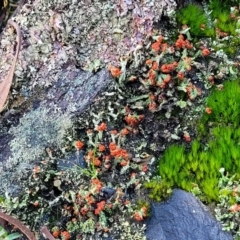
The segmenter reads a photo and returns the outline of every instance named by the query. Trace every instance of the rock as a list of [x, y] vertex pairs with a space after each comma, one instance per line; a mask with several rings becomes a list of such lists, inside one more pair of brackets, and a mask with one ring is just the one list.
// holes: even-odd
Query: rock
[[[0, 192], [2, 195], [9, 187], [14, 185], [18, 178], [21, 178], [26, 171], [26, 166], [30, 169], [32, 169], [37, 160], [41, 160], [46, 153], [46, 147], [60, 147], [64, 142], [63, 138], [67, 130], [72, 128], [72, 119], [85, 111], [96, 99], [100, 93], [105, 91], [107, 86], [109, 86], [112, 79], [106, 69], [103, 69], [94, 74], [89, 72], [77, 69], [73, 64], [66, 69], [63, 69], [61, 75], [54, 84], [43, 89], [37, 94], [34, 89], [29, 89], [29, 97], [19, 105], [21, 112], [17, 111], [16, 113], [10, 110], [4, 113], [0, 120], [0, 181], [2, 188]], [[78, 156], [74, 155], [70, 156], [66, 156], [65, 163], [71, 164], [75, 163], [70, 161], [78, 161], [77, 164], [84, 168], [82, 158], [82, 153]], [[5, 173], [8, 173], [6, 178]]]
[[79, 153], [71, 153], [63, 157], [65, 158], [58, 160], [58, 170], [64, 170], [68, 168], [74, 167], [76, 164], [78, 167], [85, 168], [87, 166], [86, 162], [84, 160], [84, 154], [81, 150]]
[[[101, 70], [95, 74], [77, 69], [73, 66], [71, 66], [67, 69], [63, 70], [60, 78], [51, 86], [46, 89], [39, 94], [36, 94], [33, 90], [29, 92], [30, 97], [25, 101], [28, 101], [32, 107], [27, 107], [22, 110], [22, 115], [18, 113], [18, 115], [6, 112], [0, 120], [1, 131], [0, 132], [0, 151], [0, 162], [6, 162], [12, 154], [16, 161], [23, 160], [13, 154], [15, 146], [18, 154], [23, 155], [19, 149], [23, 148], [23, 144], [26, 144], [24, 152], [33, 148], [36, 146], [41, 147], [42, 150], [36, 152], [41, 153], [46, 151], [43, 149], [53, 142], [49, 139], [55, 138], [51, 129], [55, 132], [61, 130], [57, 126], [57, 121], [62, 126], [72, 118], [82, 113], [86, 107], [90, 105], [98, 94], [105, 89], [111, 80], [110, 76], [107, 70]], [[36, 157], [32, 155], [28, 151], [29, 159], [35, 159]], [[16, 123], [14, 116], [18, 119], [20, 119], [20, 124]], [[32, 141], [24, 143], [25, 138]], [[41, 145], [43, 140], [44, 140], [46, 146]], [[14, 119], [15, 123], [12, 123], [12, 119]], [[37, 106], [33, 103], [38, 102]], [[17, 145], [21, 142], [21, 146]], [[69, 127], [70, 123], [67, 124]]]
[[102, 200], [106, 200], [113, 196], [115, 194], [116, 190], [112, 188], [111, 188], [106, 187], [102, 188], [99, 194], [100, 199]]
[[103, 69], [94, 74], [94, 73], [89, 72], [77, 69], [75, 66], [71, 66], [62, 72], [62, 76], [48, 89], [44, 99], [40, 105], [44, 106], [48, 108], [51, 107], [55, 109], [61, 110], [61, 112], [68, 113], [72, 116], [76, 114], [80, 114], [86, 107], [90, 105], [99, 92], [105, 88], [110, 82], [112, 80], [107, 70]]
[[222, 231], [220, 223], [215, 220], [206, 206], [199, 201], [196, 197], [191, 194], [179, 189], [175, 189], [170, 199], [162, 203], [152, 203], [152, 214], [150, 218], [147, 222], [147, 226], [146, 235], [148, 240], [231, 240], [233, 239], [230, 233]]

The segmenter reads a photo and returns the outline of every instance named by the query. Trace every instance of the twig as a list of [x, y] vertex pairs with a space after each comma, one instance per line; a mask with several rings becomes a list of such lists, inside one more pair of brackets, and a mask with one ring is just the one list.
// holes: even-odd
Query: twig
[[42, 235], [43, 233], [44, 238], [51, 240], [56, 240], [52, 235], [46, 226], [43, 226], [41, 229]]
[[[0, 219], [2, 219], [7, 222], [13, 225], [17, 228], [30, 240], [37, 240], [34, 235], [22, 222], [11, 216], [7, 214], [2, 212], [1, 210], [0, 212]], [[51, 238], [50, 240], [52, 240]], [[54, 238], [53, 240], [55, 240]]]

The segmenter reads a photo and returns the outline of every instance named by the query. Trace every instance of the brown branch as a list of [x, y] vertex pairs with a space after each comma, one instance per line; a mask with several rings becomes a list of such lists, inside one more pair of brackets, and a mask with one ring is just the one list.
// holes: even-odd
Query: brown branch
[[41, 228], [41, 232], [46, 239], [52, 240], [56, 240], [52, 235], [46, 226], [44, 226]]
[[18, 24], [17, 24], [11, 20], [10, 21], [9, 19], [8, 24], [12, 26], [16, 29], [17, 35], [17, 41], [18, 43], [14, 59], [12, 65], [8, 74], [2, 82], [0, 82], [0, 112], [2, 111], [4, 107], [4, 103], [5, 103], [12, 83], [13, 77], [18, 55], [20, 49], [21, 41], [21, 32], [19, 27]]
[[17, 228], [30, 240], [37, 240], [34, 235], [22, 222], [11, 216], [7, 214], [2, 212], [1, 210], [0, 213], [0, 219], [4, 219], [2, 220], [5, 221], [13, 225]]

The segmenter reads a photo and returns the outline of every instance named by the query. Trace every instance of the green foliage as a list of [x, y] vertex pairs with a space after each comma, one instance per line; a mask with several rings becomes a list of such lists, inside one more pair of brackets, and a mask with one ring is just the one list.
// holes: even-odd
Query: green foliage
[[8, 233], [1, 225], [0, 228], [0, 239], [3, 240], [10, 240], [19, 239], [22, 235], [18, 233], [14, 233], [8, 234]]
[[[235, 6], [233, 5], [237, 3], [236, 2], [229, 0], [209, 0], [209, 7], [212, 11], [212, 16], [215, 18], [220, 18], [220, 20], [229, 20], [230, 16], [229, 14], [230, 10], [228, 10], [231, 6]], [[223, 14], [222, 15], [222, 16], [219, 15]], [[224, 16], [225, 14], [225, 18]]]
[[207, 132], [206, 129], [205, 124], [203, 122], [199, 122], [197, 127], [197, 131], [200, 138], [202, 137], [200, 136], [205, 136]]
[[230, 15], [229, 17], [230, 13], [227, 11], [222, 11], [224, 12], [220, 12], [217, 17], [218, 17], [218, 19], [222, 24], [223, 22], [223, 24], [228, 22], [230, 19]]
[[231, 46], [226, 45], [226, 42], [224, 45], [216, 46], [214, 48], [215, 51], [217, 51], [221, 50], [227, 54], [231, 56], [234, 56], [236, 53], [239, 47], [237, 47], [239, 46], [232, 43], [234, 42], [231, 42]]
[[233, 6], [231, 2], [230, 1], [212, 0], [211, 0], [209, 6], [210, 11], [211, 9], [211, 16], [213, 21], [215, 21], [215, 29], [219, 29], [224, 32], [234, 36], [236, 35], [236, 27], [237, 21], [231, 19], [231, 16], [230, 7]]
[[236, 30], [236, 28], [234, 23], [232, 22], [222, 22], [219, 20], [220, 21], [216, 23], [216, 28], [218, 28], [222, 31], [229, 34], [235, 36], [236, 34], [235, 28]]
[[[203, 200], [209, 202], [218, 200], [219, 191], [217, 187], [218, 183], [218, 179], [220, 175], [218, 171], [222, 166], [228, 171], [232, 173], [236, 172], [240, 173], [240, 165], [238, 160], [240, 156], [240, 152], [238, 143], [240, 142], [240, 137], [239, 132], [230, 127], [217, 127], [212, 129], [212, 140], [208, 141], [209, 147], [206, 152], [202, 149], [198, 140], [192, 141], [191, 151], [186, 151], [183, 146], [173, 145], [168, 148], [160, 160], [159, 167], [159, 174], [163, 180], [159, 183], [153, 182], [151, 186], [149, 182], [147, 186], [149, 188], [154, 187], [154, 191], [151, 192], [151, 197], [161, 194], [161, 196], [167, 196], [165, 191], [172, 187], [179, 187], [188, 191], [189, 191], [195, 186], [199, 186], [204, 195]], [[240, 177], [239, 173], [237, 176]]]
[[[191, 147], [191, 149], [188, 153], [183, 146], [173, 145], [168, 148], [164, 154], [160, 161], [159, 168], [159, 173], [163, 180], [161, 183], [163, 189], [168, 189], [172, 187], [179, 187], [188, 191], [190, 191], [194, 186], [198, 185], [202, 191], [207, 197], [207, 201], [217, 200], [218, 193], [216, 188], [217, 184], [217, 172], [219, 168], [220, 164], [217, 164], [213, 157], [212, 153], [202, 151], [200, 147], [200, 143], [196, 140], [194, 140]], [[209, 171], [209, 169], [215, 169], [215, 171]]]
[[225, 15], [225, 19], [223, 16], [221, 16], [221, 20], [228, 19], [227, 17], [227, 13], [226, 9], [230, 9], [229, 8], [231, 4], [226, 1], [218, 0], [210, 0], [209, 3], [209, 7], [212, 11], [212, 16], [215, 18], [219, 18], [219, 16], [222, 12], [223, 13], [222, 15]]
[[218, 29], [221, 31], [230, 35], [237, 36], [236, 28], [237, 30], [237, 21], [231, 18], [230, 7], [235, 3], [231, 1], [211, 0], [208, 6], [205, 3], [203, 7], [191, 4], [189, 4], [184, 8], [180, 10], [177, 14], [177, 21], [182, 25], [186, 24], [190, 27], [190, 31], [192, 35], [198, 38], [201, 37], [215, 37], [216, 35], [215, 31]]
[[171, 192], [172, 192], [170, 184], [164, 181], [163, 182], [159, 176], [155, 176], [157, 177], [153, 177], [151, 181], [147, 182], [144, 183], [144, 187], [151, 190], [150, 195], [149, 193], [149, 198], [158, 201], [160, 201], [170, 196]]

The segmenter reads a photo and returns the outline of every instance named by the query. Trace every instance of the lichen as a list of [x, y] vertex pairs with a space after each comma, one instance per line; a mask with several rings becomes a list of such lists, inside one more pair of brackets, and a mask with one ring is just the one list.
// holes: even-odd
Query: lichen
[[64, 138], [66, 131], [72, 127], [72, 122], [70, 118], [67, 114], [62, 114], [59, 112], [51, 112], [49, 110], [42, 108], [38, 108], [40, 109], [33, 110], [25, 114], [20, 120], [19, 125], [15, 127], [11, 127], [9, 131], [14, 138], [12, 139], [10, 143], [12, 154], [7, 163], [6, 163], [9, 168], [13, 165], [16, 165], [17, 163], [24, 162], [28, 163], [38, 160], [45, 152], [46, 147], [60, 147], [64, 142]]

